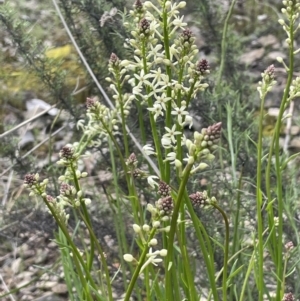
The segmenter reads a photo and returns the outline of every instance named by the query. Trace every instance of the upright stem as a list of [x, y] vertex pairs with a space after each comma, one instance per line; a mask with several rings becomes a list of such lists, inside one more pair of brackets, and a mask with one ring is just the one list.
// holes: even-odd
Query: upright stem
[[277, 185], [278, 211], [277, 241], [277, 261], [276, 265], [277, 269], [277, 296], [280, 296], [280, 301], [282, 298], [284, 293], [281, 289], [281, 284], [283, 280], [282, 253], [282, 245], [283, 223], [283, 213], [284, 207], [283, 203], [282, 178], [282, 174], [280, 158], [280, 150], [279, 139], [281, 126], [282, 122], [282, 118], [287, 104], [290, 88], [292, 82], [294, 66], [294, 25], [291, 21], [290, 28], [290, 37], [291, 41], [289, 51], [289, 70], [287, 84], [286, 84], [282, 100], [278, 117], [275, 128], [275, 163], [277, 179]]
[[[237, 0], [232, 0], [229, 10], [225, 19], [225, 20], [222, 33], [221, 52], [220, 66], [218, 72], [216, 83], [216, 90], [217, 94], [219, 94], [221, 89], [221, 82], [225, 66], [226, 53], [227, 47], [227, 34], [229, 23], [236, 1]], [[220, 148], [219, 151], [219, 160], [223, 171], [223, 157], [222, 148]], [[218, 106], [219, 120], [222, 121], [222, 104], [218, 102]]]
[[[165, 5], [167, 1], [165, 0], [163, 4], [163, 12], [162, 16], [163, 22], [163, 26], [164, 46], [166, 59], [170, 60], [170, 50], [169, 39], [168, 18], [167, 10], [165, 6]], [[165, 122], [166, 127], [171, 128], [172, 120], [171, 116], [172, 102], [168, 101], [167, 105], [166, 116], [166, 124]], [[164, 171], [165, 177], [164, 181], [169, 184], [170, 180], [170, 163], [168, 160], [166, 163], [165, 161], [165, 166]], [[171, 70], [170, 66], [166, 66], [166, 72], [170, 82], [172, 77]], [[166, 95], [167, 97], [171, 97], [171, 93], [172, 91], [170, 86], [168, 86]], [[170, 149], [165, 150], [166, 154], [165, 154], [167, 158], [167, 155], [170, 151]]]
[[228, 266], [229, 248], [229, 224], [228, 219], [226, 214], [222, 209], [222, 208], [218, 206], [219, 205], [213, 203], [212, 205], [220, 212], [224, 220], [225, 224], [225, 242], [224, 253], [223, 272], [222, 288], [223, 292], [223, 299], [221, 300], [226, 301], [227, 299], [227, 270]]
[[139, 259], [138, 265], [134, 273], [127, 289], [124, 301], [129, 301], [130, 298], [134, 287], [135, 285], [141, 269], [145, 261], [146, 256], [149, 250], [148, 242], [154, 237], [154, 236], [156, 232], [156, 228], [153, 228], [149, 236], [148, 240], [149, 241], [145, 244], [144, 249]]
[[259, 134], [257, 146], [257, 171], [256, 194], [256, 200], [257, 218], [258, 252], [257, 256], [258, 268], [258, 285], [259, 301], [263, 301], [263, 296], [264, 292], [263, 287], [264, 287], [263, 266], [263, 235], [262, 237], [263, 229], [263, 225], [261, 209], [262, 205], [261, 179], [262, 165], [262, 150], [263, 128], [264, 104], [266, 94], [264, 93], [261, 97], [261, 102], [259, 120]]
[[182, 204], [183, 197], [185, 192], [186, 186], [189, 176], [191, 170], [193, 166], [193, 164], [188, 164], [185, 168], [185, 173], [184, 171], [183, 177], [181, 181], [172, 216], [170, 232], [169, 233], [168, 246], [167, 250], [168, 250], [166, 261], [167, 263], [167, 269], [165, 279], [165, 287], [166, 293], [165, 300], [168, 301], [172, 301], [173, 299], [172, 286], [171, 280], [174, 268], [174, 267], [171, 266], [173, 261], [173, 248], [174, 238], [176, 230], [178, 217], [180, 208]]

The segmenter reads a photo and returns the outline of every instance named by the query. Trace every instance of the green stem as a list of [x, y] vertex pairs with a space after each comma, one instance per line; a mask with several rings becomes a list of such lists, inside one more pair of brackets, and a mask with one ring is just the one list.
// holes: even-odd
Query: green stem
[[[217, 94], [219, 94], [221, 89], [221, 82], [225, 66], [226, 55], [227, 45], [227, 35], [229, 23], [236, 1], [237, 0], [232, 0], [229, 10], [225, 19], [222, 33], [221, 50], [221, 54], [220, 65], [216, 81], [216, 90]], [[224, 170], [223, 156], [223, 152], [222, 148], [219, 148], [219, 161], [221, 165], [222, 170]], [[219, 121], [222, 121], [222, 105], [219, 101], [218, 106]]]
[[221, 214], [224, 220], [225, 224], [225, 243], [224, 254], [223, 273], [222, 285], [223, 293], [223, 301], [226, 301], [227, 299], [227, 273], [228, 267], [229, 247], [229, 224], [228, 219], [226, 214], [222, 209], [222, 208], [217, 205], [219, 204], [212, 203], [212, 206], [216, 208]]
[[224, 22], [224, 25], [222, 33], [221, 50], [221, 56], [220, 65], [216, 82], [216, 86], [219, 91], [221, 80], [223, 75], [225, 64], [226, 55], [227, 45], [227, 33], [230, 19], [232, 15], [236, 0], [232, 0], [231, 4], [228, 11], [226, 18]]
[[[161, 179], [165, 182], [165, 176], [163, 172], [164, 170], [164, 165], [163, 158], [161, 150], [161, 145], [160, 140], [158, 136], [158, 133], [156, 123], [153, 114], [149, 114], [150, 119], [150, 123], [152, 132], [153, 142], [154, 140], [155, 149], [157, 156], [158, 164], [161, 175]], [[144, 74], [148, 74], [146, 49], [145, 41], [144, 40], [142, 46], [142, 50], [143, 66]], [[153, 107], [152, 97], [148, 97], [147, 99], [148, 107], [151, 108]], [[146, 94], [150, 96], [151, 89], [150, 91], [150, 87], [146, 87]]]
[[[97, 287], [93, 279], [87, 266], [84, 262], [79, 252], [72, 239], [64, 222], [62, 222], [58, 216], [56, 214], [53, 208], [45, 197], [43, 197], [43, 201], [47, 206], [55, 220], [57, 224], [60, 228], [64, 234], [71, 248], [74, 255], [74, 262], [76, 266], [77, 272], [81, 280], [81, 282], [84, 288], [86, 295], [89, 298], [87, 299], [92, 301], [92, 300], [89, 293], [89, 288], [86, 279], [89, 280], [90, 284], [91, 285], [93, 289], [97, 290]], [[85, 272], [85, 276], [83, 275], [81, 267], [84, 271]]]
[[104, 187], [104, 191], [108, 199], [108, 202], [111, 208], [112, 212], [116, 212], [116, 214], [113, 214], [113, 218], [119, 247], [119, 256], [121, 263], [122, 273], [122, 277], [125, 291], [127, 287], [126, 272], [125, 263], [122, 252], [128, 252], [128, 244], [126, 239], [124, 223], [124, 218], [120, 204], [120, 189], [118, 185], [118, 176], [116, 167], [115, 158], [112, 150], [113, 148], [112, 141], [108, 138], [108, 143], [109, 145], [111, 162], [113, 177], [113, 181], [114, 191], [116, 194], [116, 204], [115, 204], [111, 195], [107, 193]]
[[289, 253], [285, 254], [285, 257], [283, 271], [283, 275], [281, 287], [281, 290], [284, 294], [285, 288], [285, 282], [286, 274], [287, 266], [288, 258], [289, 254], [287, 254]]
[[[90, 251], [88, 257], [88, 267], [91, 272], [91, 270], [93, 265], [94, 255], [94, 248], [95, 250], [94, 243], [92, 237], [90, 237]], [[74, 183], [75, 185], [76, 190], [78, 193], [81, 189], [80, 190], [80, 185], [77, 177], [75, 168], [72, 163], [70, 166], [70, 167], [72, 171]], [[91, 223], [89, 215], [85, 204], [83, 200], [82, 202], [82, 198], [81, 196], [81, 201], [80, 203], [81, 207], [83, 210], [85, 218], [89, 225], [91, 226]]]
[[[146, 133], [144, 121], [143, 110], [142, 105], [139, 103], [142, 101], [137, 101], [136, 103], [138, 111], [139, 121], [139, 127], [141, 136], [141, 140], [144, 145], [145, 145], [147, 140], [146, 135]], [[137, 82], [136, 80], [136, 84], [137, 86]]]
[[252, 254], [251, 258], [249, 262], [247, 271], [245, 276], [244, 283], [243, 283], [241, 292], [239, 297], [239, 301], [243, 301], [244, 299], [245, 292], [248, 287], [249, 289], [249, 282], [248, 280], [250, 276], [252, 270], [255, 262], [255, 248]]
[[124, 300], [125, 301], [129, 301], [130, 298], [135, 285], [139, 275], [141, 269], [145, 261], [146, 256], [149, 250], [149, 246], [148, 244], [155, 234], [157, 229], [153, 227], [148, 238], [148, 242], [145, 244], [144, 249], [139, 259], [138, 266], [137, 266], [129, 284]]
[[181, 252], [182, 260], [182, 264], [184, 268], [179, 264], [179, 271], [181, 271], [185, 278], [184, 287], [187, 287], [185, 288], [184, 288], [186, 292], [186, 298], [189, 300], [197, 300], [197, 295], [194, 282], [194, 278], [192, 273], [192, 269], [193, 269], [190, 264], [190, 262], [186, 245], [186, 233], [181, 230], [183, 229], [180, 229], [180, 231], [181, 235], [177, 235]]
[[[165, 56], [169, 61], [171, 57], [170, 55], [169, 34], [168, 17], [168, 13], [165, 5], [167, 1], [168, 0], [164, 0], [162, 9], [163, 9], [162, 17], [163, 23], [163, 30]], [[166, 119], [165, 126], [169, 128], [171, 128], [172, 122], [171, 114], [172, 106], [172, 102], [168, 101], [166, 108], [167, 108], [166, 113]], [[164, 181], [169, 184], [170, 182], [170, 163], [171, 162], [167, 161], [164, 166], [165, 167], [165, 171], [164, 173], [165, 177]], [[171, 82], [172, 76], [171, 70], [170, 66], [166, 66], [166, 72], [168, 76], [169, 82]], [[171, 97], [172, 90], [170, 86], [168, 86], [167, 89], [166, 97]], [[170, 149], [165, 149], [165, 153], [166, 158], [167, 156], [170, 151]]]
[[124, 173], [125, 176], [130, 198], [135, 222], [139, 223], [140, 208], [140, 204], [136, 200], [138, 199], [137, 196], [130, 174], [128, 174], [128, 169], [123, 156], [120, 148], [113, 134], [102, 119], [99, 120], [102, 124], [105, 130], [109, 136], [112, 142], [113, 142], [118, 154], [119, 160], [120, 158], [121, 163]]
[[97, 248], [99, 254], [101, 258], [101, 262], [104, 268], [107, 285], [109, 300], [113, 301], [112, 293], [111, 282], [106, 259], [103, 251], [101, 246], [98, 241], [97, 237], [96, 237], [91, 225], [88, 222], [85, 218], [85, 217], [86, 216], [79, 211], [81, 217], [88, 229], [89, 233], [89, 234], [93, 240]]
[[166, 260], [168, 269], [166, 273], [165, 280], [166, 297], [165, 298], [166, 301], [170, 301], [173, 300], [172, 286], [171, 279], [172, 272], [176, 268], [168, 266], [172, 264], [173, 258], [173, 246], [177, 223], [180, 207], [181, 206], [186, 187], [186, 186], [193, 164], [189, 164], [185, 167], [185, 171], [181, 180], [181, 181], [178, 193], [175, 204], [171, 221], [171, 225], [169, 234], [168, 247], [167, 249], [168, 251]]
[[280, 297], [280, 301], [282, 298], [284, 293], [281, 289], [282, 276], [282, 246], [283, 224], [283, 217], [284, 205], [283, 207], [282, 175], [280, 157], [280, 146], [279, 142], [282, 119], [286, 106], [288, 102], [288, 98], [293, 76], [294, 66], [294, 27], [291, 21], [290, 30], [290, 37], [291, 41], [289, 51], [289, 70], [287, 83], [285, 87], [283, 97], [282, 99], [278, 117], [275, 128], [275, 162], [277, 181], [277, 187], [278, 209], [278, 215], [277, 238], [277, 260], [276, 264], [277, 270], [277, 291], [276, 295]]
[[257, 146], [257, 171], [256, 194], [256, 198], [257, 220], [258, 234], [257, 232], [258, 238], [258, 261], [257, 259], [258, 265], [258, 278], [259, 280], [258, 285], [259, 301], [262, 301], [264, 292], [263, 290], [264, 284], [263, 286], [264, 281], [263, 272], [263, 239], [262, 235], [263, 231], [263, 225], [261, 209], [262, 205], [261, 179], [262, 175], [262, 147], [263, 131], [263, 122], [264, 110], [265, 92], [261, 97], [261, 102], [259, 120], [259, 134]]
[[208, 277], [210, 284], [210, 292], [208, 298], [209, 301], [212, 293], [214, 301], [218, 301], [219, 299], [217, 288], [215, 274], [216, 276], [215, 268], [214, 253], [211, 245], [210, 238], [207, 233], [203, 225], [195, 213], [192, 205], [186, 192], [185, 198], [187, 207], [191, 217], [200, 246], [202, 254], [206, 267]]
[[[275, 154], [276, 183], [277, 189], [278, 215], [278, 224], [272, 236], [273, 252], [274, 250], [273, 261], [275, 259], [277, 279], [277, 285], [276, 294], [281, 301], [284, 293], [281, 288], [283, 274], [282, 265], [282, 245], [283, 223], [283, 212], [284, 208], [283, 204], [282, 179], [282, 175], [280, 157], [280, 146], [279, 142], [282, 119], [288, 100], [289, 93], [294, 71], [294, 22], [290, 17], [289, 39], [290, 37], [289, 52], [289, 66], [288, 77], [281, 103], [273, 137], [270, 147], [266, 175], [266, 185], [268, 201], [270, 205], [272, 200], [271, 195], [271, 187], [270, 183], [271, 179], [271, 169], [273, 150]], [[269, 219], [269, 228], [271, 229], [274, 222], [273, 206], [272, 205], [268, 207]]]

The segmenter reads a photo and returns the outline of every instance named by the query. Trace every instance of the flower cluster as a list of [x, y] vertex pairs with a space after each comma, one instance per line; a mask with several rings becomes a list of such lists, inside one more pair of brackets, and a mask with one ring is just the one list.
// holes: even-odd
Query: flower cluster
[[[150, 264], [157, 265], [157, 263], [162, 262], [162, 258], [155, 258], [158, 256], [164, 257], [168, 254], [166, 249], [157, 250], [153, 252], [152, 251], [153, 246], [157, 246], [158, 242], [156, 238], [152, 238], [151, 233], [151, 228], [150, 226], [146, 224], [141, 227], [137, 224], [133, 224], [133, 228], [134, 232], [138, 235], [141, 240], [143, 244], [147, 249], [149, 248], [148, 254], [145, 256], [148, 258], [143, 264], [141, 268], [140, 273]], [[129, 254], [124, 254], [123, 257], [125, 261], [130, 262], [137, 262], [139, 261], [135, 259], [133, 255]], [[157, 228], [152, 227], [155, 229]], [[167, 231], [166, 229], [163, 230]]]
[[91, 202], [91, 200], [87, 198], [83, 198], [83, 194], [81, 190], [78, 191], [77, 192], [75, 187], [66, 183], [62, 183], [60, 189], [60, 194], [58, 197], [62, 203], [62, 204], [66, 204], [73, 207], [78, 207], [80, 206], [83, 201], [85, 205], [89, 205]]
[[41, 182], [39, 180], [39, 174], [37, 173], [35, 174], [26, 174], [24, 178], [24, 187], [28, 188], [30, 191], [30, 195], [35, 195], [46, 196], [45, 192], [48, 183], [48, 179], [46, 179]]
[[[54, 198], [46, 193], [46, 188], [48, 183], [48, 179], [46, 179], [41, 182], [39, 179], [39, 174], [27, 174], [24, 178], [24, 186], [30, 190], [30, 195], [36, 195], [41, 196], [48, 205], [51, 206], [54, 212], [59, 219], [65, 223], [66, 223], [69, 217], [69, 215], [65, 213], [64, 205], [63, 203], [58, 201]], [[49, 211], [51, 214], [50, 210]]]
[[133, 6], [134, 7], [134, 11], [131, 11], [131, 13], [132, 15], [137, 17], [138, 19], [135, 21], [139, 22], [139, 21], [144, 14], [145, 12], [145, 8], [144, 10], [143, 4], [141, 0], [136, 0]]
[[141, 169], [140, 169], [137, 167], [138, 163], [138, 161], [135, 154], [133, 153], [132, 153], [125, 162], [128, 168], [128, 174], [130, 174], [134, 177], [132, 178], [142, 178], [146, 176], [146, 172]]
[[132, 168], [135, 168], [137, 166], [138, 162], [135, 154], [133, 152], [126, 161], [126, 165]]
[[166, 183], [162, 181], [160, 181], [158, 186], [158, 190], [157, 192], [160, 196], [165, 197], [167, 197], [171, 195], [171, 187]]
[[285, 294], [284, 295], [282, 301], [294, 301], [295, 299], [293, 294], [291, 293], [287, 293]]
[[[189, 165], [193, 165], [193, 169], [191, 171], [191, 175], [199, 170], [203, 170], [209, 166], [201, 160], [205, 160], [203, 159], [210, 161], [214, 159], [213, 151], [218, 147], [218, 143], [221, 135], [221, 129], [223, 123], [219, 122], [212, 125], [207, 128], [203, 128], [200, 133], [196, 131], [194, 133], [194, 141], [187, 139], [185, 140], [185, 144], [188, 150], [188, 156], [184, 159]], [[182, 163], [176, 159], [176, 152], [169, 152], [167, 160], [174, 161], [175, 165], [181, 175], [185, 172], [185, 168], [182, 172]], [[201, 162], [196, 166], [194, 166], [194, 162]]]
[[173, 205], [173, 200], [171, 196], [167, 196], [167, 197], [160, 198], [155, 204], [157, 209], [158, 209], [160, 217], [161, 216], [170, 216], [173, 210], [174, 204]]
[[293, 80], [291, 86], [290, 85], [289, 96], [289, 101], [290, 101], [300, 96], [300, 77], [295, 77], [297, 78]]
[[[168, 1], [164, 5], [163, 9], [155, 6], [156, 5], [149, 1], [143, 2], [139, 0], [134, 3], [134, 9], [129, 13], [134, 17], [135, 27], [130, 32], [133, 38], [126, 41], [126, 47], [131, 48], [134, 53], [134, 61], [124, 60], [119, 64], [130, 72], [133, 71], [133, 75], [128, 81], [132, 86], [132, 94], [135, 100], [143, 104], [147, 105], [147, 109], [155, 122], [170, 113], [173, 119], [166, 123], [165, 132], [161, 139], [161, 144], [166, 150], [167, 156], [171, 152], [175, 152], [185, 139], [183, 132], [183, 126], [187, 125], [192, 126], [192, 118], [188, 111], [188, 105], [198, 92], [204, 90], [208, 85], [202, 82], [203, 78], [209, 71], [209, 66], [207, 60], [201, 60], [195, 63], [198, 50], [195, 44], [195, 38], [191, 30], [185, 27], [187, 24], [183, 21], [183, 17], [179, 17], [179, 10], [187, 4], [183, 1], [173, 4]], [[159, 20], [165, 19], [165, 14], [167, 15], [168, 29], [168, 35], [162, 31]], [[150, 150], [150, 154], [155, 154], [150, 145], [145, 146]], [[168, 49], [165, 48], [166, 38], [169, 44]], [[169, 157], [165, 158], [170, 162]]]
[[258, 83], [258, 87], [257, 89], [259, 93], [261, 98], [265, 96], [264, 95], [272, 89], [273, 85], [277, 84], [276, 83], [275, 78], [275, 69], [273, 65], [270, 65], [261, 75], [263, 80]]
[[[24, 186], [31, 190], [30, 195], [38, 195], [43, 197], [44, 201], [48, 206], [48, 208], [51, 214], [53, 213], [62, 221], [66, 223], [69, 217], [65, 210], [65, 206], [78, 207], [82, 204], [89, 205], [91, 202], [91, 200], [83, 197], [83, 192], [79, 189], [69, 184], [69, 182], [77, 182], [77, 187], [79, 187], [78, 180], [87, 176], [88, 174], [77, 169], [78, 161], [81, 153], [77, 151], [78, 147], [77, 142], [73, 145], [67, 145], [63, 147], [59, 153], [60, 159], [56, 164], [61, 165], [67, 167], [64, 174], [57, 179], [61, 182], [60, 190], [60, 194], [55, 198], [51, 196], [46, 193], [46, 188], [48, 183], [48, 179], [46, 179], [41, 182], [38, 174], [27, 174], [24, 179]], [[51, 211], [49, 207], [52, 207]]]
[[[300, 4], [298, 1], [294, 0], [283, 0], [282, 2], [285, 7], [286, 8], [282, 8], [281, 11], [287, 18], [294, 21], [297, 18], [300, 11]], [[287, 25], [283, 27], [285, 31], [289, 31], [289, 27]], [[279, 22], [282, 26], [282, 19], [280, 19]]]
[[294, 245], [292, 241], [289, 241], [289, 242], [285, 244], [285, 247], [286, 251], [290, 252], [294, 247]]
[[93, 145], [101, 145], [102, 140], [107, 137], [109, 131], [113, 131], [117, 132], [118, 128], [117, 124], [118, 122], [117, 117], [117, 113], [111, 110], [107, 107], [99, 102], [99, 100], [96, 97], [92, 98], [87, 98], [86, 102], [88, 122], [86, 125], [84, 125], [85, 121], [83, 120], [79, 120], [76, 126], [82, 128], [83, 132], [87, 135], [94, 138], [98, 135], [98, 140], [94, 139], [90, 139]]
[[60, 159], [57, 163], [58, 165], [69, 166], [76, 163], [79, 157], [79, 154], [75, 152], [75, 148], [73, 145], [69, 144], [65, 146], [64, 146], [59, 153]]
[[[150, 248], [148, 254], [145, 256], [148, 258], [142, 266], [140, 270], [140, 275], [146, 267], [150, 264], [157, 266], [157, 263], [159, 263], [163, 261], [163, 259], [161, 258], [155, 258], [158, 256], [165, 257], [167, 254], [167, 250], [165, 249], [157, 250], [153, 252], [152, 253], [152, 248]], [[139, 262], [130, 254], [124, 254], [123, 257], [125, 261], [130, 262]]]
[[[47, 201], [50, 207], [52, 207], [52, 209], [54, 213], [57, 217], [59, 219], [65, 224], [67, 223], [69, 218], [69, 214], [66, 213], [65, 208], [65, 204], [57, 198], [53, 198], [52, 196], [48, 195], [46, 197], [46, 201]], [[52, 214], [50, 210], [48, 210], [50, 214]]]
[[[151, 220], [152, 226], [145, 224], [142, 227], [136, 224], [133, 225], [133, 230], [139, 237], [142, 243], [148, 247], [149, 247], [149, 252], [147, 255], [147, 259], [141, 268], [140, 273], [142, 272], [147, 265], [151, 263], [155, 265], [163, 260], [160, 258], [156, 258], [158, 255], [162, 257], [167, 256], [167, 250], [163, 249], [152, 252], [152, 247], [156, 246], [159, 243], [155, 237], [154, 239], [152, 234], [158, 231], [169, 232], [170, 226], [161, 227], [163, 222], [165, 222], [169, 220], [173, 210], [173, 200], [171, 196], [171, 187], [166, 183], [162, 181], [159, 181], [158, 188], [158, 194], [162, 197], [157, 200], [154, 207], [150, 202], [147, 206], [147, 210], [151, 213]], [[137, 261], [131, 254], [124, 254], [124, 260], [129, 261], [127, 262]]]
[[220, 136], [222, 124], [223, 123], [219, 122], [212, 125], [207, 128], [202, 128], [201, 133], [195, 132], [194, 134], [196, 149], [197, 149], [201, 152], [199, 152], [200, 155], [204, 153], [205, 154], [211, 153], [217, 148], [217, 144], [219, 143]]
[[194, 208], [203, 206], [208, 205], [210, 200], [209, 199], [206, 191], [202, 191], [204, 192], [197, 192], [190, 195], [189, 196], [190, 199], [193, 206]]

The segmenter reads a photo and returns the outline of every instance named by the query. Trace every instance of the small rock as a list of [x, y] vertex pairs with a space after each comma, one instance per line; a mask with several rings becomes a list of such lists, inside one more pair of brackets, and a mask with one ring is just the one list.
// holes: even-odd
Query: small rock
[[274, 35], [270, 34], [269, 35], [260, 37], [258, 40], [258, 41], [263, 47], [267, 47], [271, 45], [277, 44], [278, 42], [277, 38]]
[[263, 48], [258, 48], [260, 49], [255, 49], [243, 54], [240, 58], [240, 61], [246, 65], [249, 65], [254, 62], [262, 58], [265, 52], [265, 49]]
[[22, 262], [22, 258], [17, 258], [17, 259], [13, 261], [11, 268], [14, 274], [18, 274], [20, 271], [21, 264]]
[[281, 57], [282, 59], [286, 59], [286, 55], [283, 53], [279, 51], [275, 51], [268, 53], [267, 58], [269, 61], [274, 62], [274, 61], [277, 62], [277, 57]]
[[58, 296], [57, 296], [53, 293], [50, 293], [46, 294], [43, 296], [37, 298], [32, 301], [62, 301], [66, 300], [62, 298]]
[[60, 283], [56, 284], [56, 285], [52, 287], [52, 292], [56, 293], [57, 294], [66, 294], [68, 291], [67, 285], [62, 283]]

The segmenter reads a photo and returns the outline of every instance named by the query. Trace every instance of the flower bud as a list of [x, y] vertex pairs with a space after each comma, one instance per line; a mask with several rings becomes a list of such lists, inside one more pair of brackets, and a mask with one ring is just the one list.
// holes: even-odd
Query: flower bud
[[154, 221], [153, 223], [153, 227], [156, 228], [158, 228], [160, 225], [160, 221]]
[[179, 4], [177, 6], [177, 8], [184, 8], [186, 6], [186, 2], [184, 1], [183, 1], [179, 2]]
[[158, 242], [157, 239], [154, 238], [150, 240], [149, 245], [153, 246], [157, 245]]
[[149, 232], [151, 228], [149, 225], [145, 224], [142, 226], [142, 228], [145, 232]]
[[159, 253], [159, 254], [161, 257], [165, 257], [167, 254], [167, 250], [165, 249], [161, 249]]
[[134, 257], [130, 254], [124, 254], [123, 257], [126, 262], [132, 262], [134, 259]]
[[87, 198], [85, 198], [84, 201], [85, 205], [88, 206], [91, 204], [91, 199]]
[[209, 165], [205, 163], [200, 163], [199, 166], [199, 170], [203, 170], [207, 168]]
[[141, 227], [139, 225], [135, 224], [133, 224], [133, 229], [135, 233], [140, 233], [141, 231]]

